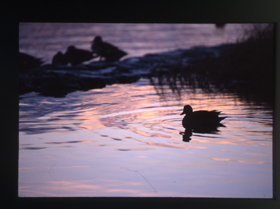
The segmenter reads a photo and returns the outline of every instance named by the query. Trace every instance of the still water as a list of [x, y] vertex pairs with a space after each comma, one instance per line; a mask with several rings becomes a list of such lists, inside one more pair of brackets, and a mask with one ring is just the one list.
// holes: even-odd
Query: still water
[[[77, 197], [81, 196], [94, 197], [220, 197], [247, 198], [272, 198], [272, 110], [246, 103], [233, 94], [205, 93], [199, 89], [185, 88], [179, 100], [167, 86], [163, 86], [166, 96], [159, 95], [148, 79], [143, 78], [132, 84], [119, 84], [109, 85], [102, 89], [95, 89], [88, 91], [76, 91], [63, 98], [46, 97], [33, 93], [24, 94], [19, 102], [19, 197]], [[169, 36], [147, 45], [135, 42], [129, 46], [132, 37], [124, 25], [122, 29], [111, 31], [107, 24], [93, 25], [91, 33], [86, 29], [87, 24], [82, 24], [74, 30], [58, 30], [58, 26], [53, 27], [57, 33], [43, 33], [42, 28], [31, 34], [29, 29], [36, 26], [24, 23], [20, 25], [20, 50], [33, 55], [41, 55], [48, 63], [56, 52], [71, 42], [78, 47], [87, 49], [86, 46], [93, 38], [95, 30], [105, 38], [107, 33], [109, 42], [116, 43], [133, 56], [141, 56], [146, 53], [167, 51], [170, 47], [179, 48], [175, 45], [166, 46], [167, 40], [176, 37], [176, 33], [189, 37], [188, 44], [178, 44], [187, 48], [199, 44], [216, 44], [226, 42], [237, 36], [229, 30], [235, 31], [233, 25], [226, 26], [225, 31], [217, 31], [213, 25], [142, 25], [133, 25], [140, 28], [138, 35], [143, 39], [147, 36], [152, 37], [147, 27], [158, 27], [158, 31], [164, 31], [168, 27], [185, 27], [184, 32], [171, 32], [180, 30], [170, 29]], [[193, 133], [189, 142], [184, 142], [181, 134], [184, 130], [181, 124], [182, 118], [181, 114], [184, 104], [191, 104], [194, 110], [218, 110], [228, 117], [222, 122], [225, 127], [219, 127], [218, 133]], [[63, 33], [72, 33], [71, 38], [63, 37]], [[127, 41], [118, 41], [116, 37], [126, 37]], [[48, 23], [39, 27], [51, 27]], [[176, 38], [178, 42], [186, 39]], [[114, 37], [108, 34], [117, 33]], [[83, 38], [78, 36], [83, 32]], [[54, 44], [55, 40], [61, 44]]]

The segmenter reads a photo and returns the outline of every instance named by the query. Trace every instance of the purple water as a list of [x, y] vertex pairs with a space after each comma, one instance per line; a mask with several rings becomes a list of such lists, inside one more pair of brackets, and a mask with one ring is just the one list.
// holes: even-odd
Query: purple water
[[[86, 92], [78, 91], [69, 94], [63, 98], [44, 97], [34, 93], [25, 94], [19, 103], [19, 197], [45, 197], [80, 196], [95, 197], [99, 196], [112, 197], [220, 197], [247, 198], [272, 198], [272, 111], [240, 100], [235, 94], [207, 94], [199, 89], [185, 89], [179, 100], [168, 87], [164, 85], [165, 99], [161, 98], [147, 79], [141, 79], [134, 84], [119, 84], [109, 85], [102, 89], [94, 89]], [[20, 23], [20, 51], [45, 59], [46, 63], [50, 63], [53, 55], [60, 50], [64, 52], [69, 45], [74, 45], [79, 48], [90, 49], [90, 43], [95, 35], [101, 35], [104, 40], [112, 43], [129, 53], [129, 56], [141, 56], [148, 53], [168, 51], [200, 45], [213, 46], [217, 44], [233, 42], [239, 32], [240, 25], [228, 25], [223, 29], [216, 29], [213, 24], [200, 25], [138, 24], [42, 24]], [[181, 133], [184, 129], [181, 124], [182, 117], [180, 114], [185, 104], [191, 104], [194, 110], [218, 110], [229, 117], [223, 121], [224, 127], [220, 127], [217, 134], [192, 133], [191, 142], [183, 142]]]

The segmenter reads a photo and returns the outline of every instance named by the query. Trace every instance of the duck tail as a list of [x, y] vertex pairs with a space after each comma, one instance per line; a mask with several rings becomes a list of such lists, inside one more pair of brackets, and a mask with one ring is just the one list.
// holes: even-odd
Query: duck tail
[[225, 117], [221, 117], [217, 118], [219, 119], [219, 122], [225, 119], [226, 118], [228, 117], [226, 115]]

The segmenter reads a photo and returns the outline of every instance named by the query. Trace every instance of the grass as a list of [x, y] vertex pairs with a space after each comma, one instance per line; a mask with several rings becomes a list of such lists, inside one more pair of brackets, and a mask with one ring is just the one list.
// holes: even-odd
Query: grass
[[224, 49], [219, 57], [206, 57], [205, 59], [196, 61], [186, 70], [195, 74], [202, 86], [209, 86], [210, 84], [221, 91], [243, 93], [252, 97], [256, 100], [260, 97], [273, 104], [274, 86], [274, 29], [273, 24], [252, 24], [244, 26], [242, 35], [237, 39], [236, 44]]
[[243, 30], [243, 34], [237, 39], [237, 43], [230, 49], [225, 49], [221, 55], [217, 58], [213, 57], [207, 58], [202, 61], [196, 62], [193, 66], [195, 71], [202, 74], [206, 74], [213, 80], [220, 80], [231, 81], [229, 80], [252, 82], [259, 82], [263, 83], [272, 82], [274, 73], [274, 52], [273, 43], [274, 41], [273, 24], [253, 24], [249, 26], [244, 26]]
[[[274, 90], [274, 70], [275, 66], [274, 59], [274, 24], [246, 24], [243, 29], [243, 33], [238, 38], [234, 44], [226, 45], [221, 51], [220, 56], [216, 57], [211, 55], [202, 57], [203, 55], [192, 61], [187, 67], [182, 69], [178, 68], [168, 73], [165, 78], [163, 77], [157, 77], [160, 80], [159, 85], [165, 80], [169, 85], [173, 92], [177, 94], [180, 98], [180, 91], [186, 87], [200, 88], [209, 93], [216, 91], [217, 92], [233, 94], [237, 94], [241, 100], [245, 100], [248, 102], [263, 105], [273, 106]], [[176, 86], [176, 81], [179, 81], [180, 85]]]

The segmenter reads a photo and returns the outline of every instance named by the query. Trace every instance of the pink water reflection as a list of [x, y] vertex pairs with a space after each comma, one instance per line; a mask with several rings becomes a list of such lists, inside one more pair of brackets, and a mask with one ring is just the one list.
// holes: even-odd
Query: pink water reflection
[[[24, 99], [21, 102], [32, 106], [32, 112], [21, 110], [20, 115], [30, 117], [23, 117], [20, 124], [19, 193], [20, 197], [33, 196], [129, 196], [143, 197], [147, 196], [172, 197], [215, 197], [272, 198], [272, 121], [271, 112], [250, 111], [250, 106], [229, 95], [207, 95], [199, 91], [195, 93], [189, 92], [183, 95], [181, 101], [176, 101], [170, 92], [170, 98], [162, 102], [147, 80], [143, 79], [134, 84], [128, 85], [114, 85], [86, 92], [75, 92], [64, 98], [57, 98], [55, 103], [52, 98], [43, 98], [33, 95], [32, 100]], [[191, 104], [195, 110], [219, 110], [229, 117], [223, 122], [226, 127], [220, 127], [218, 134], [211, 134], [193, 133], [190, 142], [183, 142], [180, 134], [184, 129], [181, 124], [182, 116], [179, 115], [184, 104]], [[51, 111], [46, 111], [44, 115], [37, 116], [36, 112], [41, 113], [47, 106]], [[32, 130], [41, 130], [32, 134]], [[53, 129], [42, 129], [50, 126]], [[42, 104], [36, 107], [36, 103]]]

